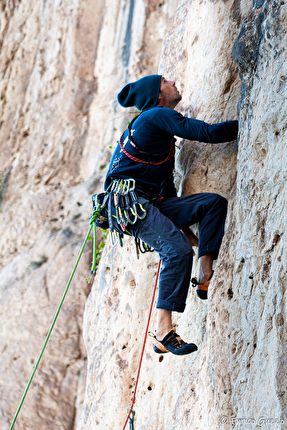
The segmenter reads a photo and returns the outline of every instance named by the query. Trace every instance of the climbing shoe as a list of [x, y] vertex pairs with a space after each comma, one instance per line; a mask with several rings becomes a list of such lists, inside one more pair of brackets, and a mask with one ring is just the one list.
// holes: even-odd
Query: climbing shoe
[[205, 300], [208, 298], [208, 288], [212, 277], [214, 272], [212, 270], [212, 273], [210, 277], [207, 282], [203, 283], [199, 283], [196, 278], [192, 278], [191, 281], [193, 287], [196, 287], [196, 291], [197, 295], [200, 299]]
[[187, 343], [183, 341], [173, 328], [160, 342], [154, 334], [153, 336], [154, 340], [153, 341], [153, 348], [155, 352], [161, 354], [165, 353], [170, 352], [176, 355], [184, 355], [192, 353], [198, 349], [196, 345], [192, 343]]

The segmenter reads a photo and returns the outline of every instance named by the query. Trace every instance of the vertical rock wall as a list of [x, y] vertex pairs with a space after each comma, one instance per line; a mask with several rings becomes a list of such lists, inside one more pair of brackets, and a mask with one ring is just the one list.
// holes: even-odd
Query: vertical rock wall
[[[80, 163], [89, 124], [88, 112], [96, 87], [93, 70], [103, 5], [99, 2], [57, 1], [11, 1], [1, 3], [0, 19], [1, 29], [0, 86], [1, 90], [0, 167], [2, 201], [0, 218], [1, 304], [1, 405], [0, 428], [8, 428], [37, 359], [81, 246], [87, 227], [89, 191], [81, 184]], [[89, 290], [85, 280], [89, 272], [90, 252], [87, 248], [54, 331], [16, 424], [15, 429], [49, 429], [57, 427], [73, 429], [76, 413], [75, 400], [86, 353], [82, 338], [82, 316], [85, 300]], [[97, 4], [97, 14], [91, 18]]]
[[[186, 312], [174, 321], [183, 337], [196, 342], [200, 347], [198, 353], [181, 359], [169, 355], [157, 357], [148, 345], [144, 358], [140, 385], [136, 402], [135, 426], [142, 429], [248, 429], [257, 428], [282, 429], [286, 428], [285, 335], [285, 311], [286, 259], [283, 246], [286, 241], [286, 184], [285, 154], [286, 8], [284, 3], [266, 1], [256, 2], [181, 2], [176, 12], [174, 24], [165, 39], [159, 72], [176, 79], [184, 95], [180, 110], [208, 121], [218, 121], [238, 116], [240, 121], [239, 153], [236, 143], [214, 146], [180, 141], [180, 150], [177, 155], [176, 179], [180, 192], [217, 191], [229, 198], [229, 213], [224, 240], [212, 284], [208, 304], [202, 304], [191, 292]], [[151, 275], [156, 269], [156, 257], [141, 257], [142, 265], [146, 265], [149, 270], [139, 268], [131, 251], [131, 240], [123, 248], [129, 263], [119, 254], [110, 260], [108, 248], [100, 269], [100, 273], [87, 302], [85, 316], [85, 339], [89, 354], [88, 374], [85, 407], [79, 429], [108, 428], [122, 425], [125, 417], [123, 405], [128, 406], [132, 395], [139, 356], [140, 339], [143, 335], [152, 285]], [[240, 82], [231, 49], [239, 67]], [[107, 417], [103, 412], [112, 408], [112, 412]]]
[[[1, 369], [0, 386], [0, 428], [8, 429], [39, 354], [88, 228], [88, 217], [91, 211], [91, 194], [102, 189], [103, 175], [114, 144], [127, 120], [124, 111], [118, 111], [115, 101], [115, 94], [128, 79], [135, 79], [144, 73], [156, 73], [163, 38], [175, 8], [173, 0], [163, 3], [155, 1], [47, 0], [12, 0], [0, 4], [0, 270], [1, 327], [0, 340]], [[86, 352], [82, 338], [82, 318], [85, 300], [92, 286], [85, 282], [89, 276], [91, 257], [91, 242], [87, 246], [44, 355], [14, 429], [75, 429], [85, 384]]]
[[[199, 351], [186, 357], [156, 356], [147, 342], [135, 407], [135, 426], [139, 429], [282, 429], [286, 428], [286, 307], [285, 303], [286, 259], [284, 248], [286, 241], [286, 170], [285, 166], [286, 112], [286, 7], [284, 2], [257, 0], [212, 1], [94, 0], [14, 1], [0, 5], [0, 34], [0, 254], [1, 339], [0, 428], [8, 428], [33, 367], [87, 230], [91, 194], [100, 190], [113, 147], [133, 110], [124, 111], [115, 103], [115, 94], [126, 82], [157, 71], [176, 81], [183, 95], [179, 110], [183, 113], [212, 123], [239, 117], [240, 133], [238, 143], [211, 145], [179, 140], [174, 178], [180, 194], [206, 191], [217, 192], [229, 198], [229, 215], [208, 303], [203, 303], [190, 291], [186, 313], [174, 316], [174, 323], [183, 338], [198, 343]], [[155, 254], [145, 254], [137, 261], [132, 239], [125, 239], [123, 248], [115, 247], [108, 241], [92, 288], [85, 280], [89, 272], [92, 247], [88, 244], [53, 334], [14, 429], [44, 429], [59, 428], [80, 430], [122, 428], [131, 400], [158, 260]], [[84, 346], [82, 339], [82, 317], [85, 301]], [[151, 330], [156, 321], [153, 312]]]
[[[158, 261], [155, 255], [143, 255], [137, 262], [132, 239], [125, 239], [123, 249], [117, 249], [107, 246], [99, 269], [99, 273], [87, 302], [85, 312], [84, 335], [88, 353], [88, 372], [84, 413], [77, 429], [122, 427], [126, 416], [126, 409], [131, 402], [154, 279]], [[176, 81], [184, 96], [178, 110], [186, 114], [212, 122], [235, 118], [240, 90], [240, 82], [236, 64], [232, 57], [232, 49], [246, 5], [223, 3], [181, 1], [176, 11], [173, 24], [165, 37], [159, 69], [162, 74]], [[209, 379], [197, 366], [203, 361], [211, 367], [206, 355], [206, 321], [208, 313], [208, 305], [200, 301], [191, 290], [185, 314], [174, 316], [174, 323], [182, 337], [199, 344], [199, 352], [186, 357], [176, 357], [169, 354], [162, 356], [154, 354], [149, 340], [145, 351], [135, 409], [135, 427], [143, 429], [193, 428], [198, 422], [198, 429], [209, 428], [194, 408], [194, 414], [181, 402], [182, 390], [192, 396], [193, 390], [189, 376], [202, 378], [205, 394], [199, 399], [202, 403], [207, 396], [207, 401], [212, 404], [213, 397]], [[180, 193], [207, 191], [219, 192], [229, 198], [236, 181], [237, 142], [217, 146], [179, 140], [176, 167], [176, 181]], [[150, 328], [154, 329], [155, 311]], [[209, 406], [208, 415], [214, 409]], [[217, 429], [218, 420], [213, 426]]]
[[242, 22], [239, 33], [234, 45], [234, 57], [238, 64], [242, 84], [238, 108], [240, 127], [240, 134], [237, 167], [237, 183], [236, 198], [230, 203], [227, 229], [210, 295], [204, 345], [186, 380], [174, 409], [174, 419], [181, 424], [177, 428], [192, 429], [253, 429], [257, 428], [286, 429], [286, 375], [285, 371], [286, 349], [286, 254], [283, 249], [286, 242], [286, 168], [284, 164], [286, 140], [286, 24], [286, 7], [283, 2], [255, 1]]

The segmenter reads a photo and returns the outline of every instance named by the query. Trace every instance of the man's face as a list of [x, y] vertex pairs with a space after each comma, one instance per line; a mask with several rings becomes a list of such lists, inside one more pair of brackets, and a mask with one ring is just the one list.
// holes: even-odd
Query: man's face
[[163, 77], [162, 76], [161, 81], [159, 97], [159, 105], [166, 107], [174, 108], [181, 100], [183, 98], [177, 89], [174, 81], [168, 81]]

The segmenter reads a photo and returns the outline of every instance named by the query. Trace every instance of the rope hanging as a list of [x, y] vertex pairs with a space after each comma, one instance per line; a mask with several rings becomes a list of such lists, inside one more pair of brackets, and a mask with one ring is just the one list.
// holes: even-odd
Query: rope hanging
[[70, 285], [82, 254], [89, 237], [93, 224], [94, 226], [94, 221], [90, 222], [90, 226], [87, 234], [84, 241], [78, 257], [67, 284], [53, 320], [51, 326], [47, 335], [39, 356], [36, 363], [32, 373], [26, 387], [12, 422], [9, 430], [12, 430], [22, 406], [30, 386], [39, 364], [45, 349], [48, 342], [53, 329], [62, 306]]
[[[159, 275], [161, 263], [161, 260], [159, 260], [156, 277], [150, 306], [148, 318], [143, 343], [140, 359], [138, 368], [137, 373], [134, 391], [132, 400], [131, 405], [127, 410], [129, 411], [124, 425], [122, 430], [124, 430], [129, 419], [130, 419], [130, 429], [133, 430], [133, 426], [134, 414], [133, 408], [135, 401], [136, 393], [139, 380], [140, 373], [142, 361], [146, 343], [151, 316], [153, 307], [156, 290]], [[131, 413], [132, 417], [130, 418]]]
[[[9, 430], [12, 430], [19, 414], [30, 386], [40, 362], [54, 327], [64, 301], [71, 283], [81, 257], [87, 242], [89, 239], [91, 231], [93, 227], [93, 234], [94, 238], [93, 245], [93, 261], [91, 270], [91, 274], [94, 275], [96, 267], [96, 228], [95, 221], [100, 217], [100, 205], [93, 208], [93, 212], [89, 220], [90, 226], [71, 274], [57, 309], [51, 325], [38, 358], [23, 394], [16, 412], [14, 416]], [[150, 322], [156, 289], [161, 264], [161, 260], [159, 260], [155, 283], [151, 302], [147, 324], [143, 344], [140, 360], [138, 368], [134, 392], [131, 407], [127, 409], [129, 410], [123, 429], [124, 430], [128, 421], [130, 421], [130, 430], [133, 430], [134, 412], [132, 409], [134, 404], [140, 373], [141, 366]], [[147, 253], [147, 250], [143, 251]]]
[[99, 202], [97, 205], [97, 207], [93, 208], [93, 211], [90, 217], [89, 222], [93, 229], [93, 258], [91, 270], [91, 274], [93, 275], [95, 274], [96, 266], [96, 221], [100, 216], [100, 210], [101, 206]]

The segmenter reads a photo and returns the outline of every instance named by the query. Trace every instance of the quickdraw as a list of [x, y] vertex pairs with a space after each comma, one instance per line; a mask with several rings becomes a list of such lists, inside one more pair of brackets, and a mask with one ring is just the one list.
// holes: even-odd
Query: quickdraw
[[129, 428], [130, 430], [134, 430], [134, 417], [135, 413], [131, 408], [127, 408], [127, 413], [131, 412], [130, 413], [129, 420]]
[[117, 222], [124, 232], [126, 230], [126, 226], [128, 223], [133, 224], [139, 219], [144, 219], [146, 215], [146, 211], [138, 200], [135, 191], [135, 179], [124, 179], [122, 180], [113, 180], [110, 192], [113, 194]]
[[138, 238], [136, 237], [134, 242], [135, 244], [137, 257], [139, 260], [139, 257], [140, 253], [153, 252], [154, 252], [154, 249], [150, 246], [145, 243]]
[[[93, 212], [97, 214], [96, 219], [96, 225], [102, 229], [110, 229], [112, 244], [114, 245], [119, 242], [122, 247], [122, 244], [123, 233], [131, 235], [131, 233], [127, 230], [127, 226], [135, 224], [137, 220], [141, 220], [145, 218], [147, 213], [137, 196], [135, 191], [136, 181], [131, 178], [127, 179], [114, 179], [109, 186], [105, 193], [95, 194], [92, 196]], [[136, 237], [135, 241], [137, 258], [139, 258], [139, 254], [153, 251], [153, 249]], [[122, 231], [122, 233], [114, 229], [114, 219]], [[113, 206], [114, 204], [115, 214], [113, 211]], [[93, 268], [95, 266], [93, 262]]]

